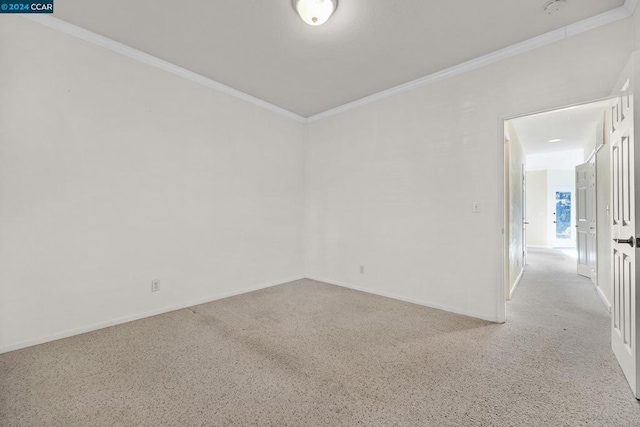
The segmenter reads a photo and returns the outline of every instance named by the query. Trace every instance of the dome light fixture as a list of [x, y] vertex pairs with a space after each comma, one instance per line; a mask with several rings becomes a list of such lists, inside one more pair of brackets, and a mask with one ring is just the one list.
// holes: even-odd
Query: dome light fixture
[[323, 24], [330, 18], [337, 8], [338, 4], [338, 0], [292, 0], [293, 6], [294, 8], [305, 23], [312, 26], [318, 26]]

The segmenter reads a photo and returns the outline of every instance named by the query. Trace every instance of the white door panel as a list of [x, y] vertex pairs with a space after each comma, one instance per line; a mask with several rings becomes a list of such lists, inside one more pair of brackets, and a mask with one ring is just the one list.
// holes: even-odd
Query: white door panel
[[589, 164], [577, 165], [575, 174], [576, 186], [576, 245], [578, 254], [577, 273], [583, 276], [591, 277], [591, 269], [589, 263], [589, 210], [588, 201], [589, 181], [588, 177], [589, 173]]
[[588, 163], [576, 166], [576, 243], [578, 255], [578, 261], [577, 270], [580, 275], [591, 278], [596, 284], [597, 276], [597, 256], [596, 225], [597, 216], [596, 201], [596, 180], [595, 155]]
[[526, 268], [527, 248], [527, 227], [528, 223], [526, 218], [527, 208], [526, 199], [527, 201], [527, 197], [526, 176], [526, 167], [523, 163], [522, 168], [522, 216], [523, 226], [522, 231], [523, 235], [522, 239], [523, 243], [523, 268]]
[[596, 165], [596, 157], [595, 154], [589, 162], [588, 177], [587, 208], [588, 212], [589, 232], [587, 238], [587, 254], [588, 264], [590, 271], [590, 276], [593, 283], [597, 286], [597, 209], [597, 198]]
[[637, 346], [638, 333], [636, 329], [637, 322], [636, 311], [637, 302], [636, 263], [636, 253], [639, 242], [636, 238], [636, 206], [640, 199], [635, 198], [635, 168], [639, 164], [634, 147], [633, 122], [633, 97], [628, 91], [616, 99], [611, 107], [611, 130], [612, 216], [612, 251], [613, 273], [612, 340], [613, 350], [634, 393], [638, 397], [637, 385], [640, 361]]

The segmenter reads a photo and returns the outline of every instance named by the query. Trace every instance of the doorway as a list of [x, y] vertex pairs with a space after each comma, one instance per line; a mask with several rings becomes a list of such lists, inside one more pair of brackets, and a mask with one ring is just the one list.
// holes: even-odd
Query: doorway
[[575, 217], [576, 208], [575, 203], [575, 194], [574, 187], [566, 186], [559, 187], [550, 187], [548, 195], [548, 211], [547, 219], [550, 223], [548, 229], [549, 233], [548, 238], [548, 243], [551, 248], [576, 248], [576, 239], [575, 226], [576, 222]]
[[[537, 133], [538, 146], [549, 148], [548, 144], [565, 142], [562, 136], [550, 136], [550, 132], [559, 133], [573, 127], [571, 135], [577, 136], [575, 124], [579, 122], [577, 116], [571, 119], [571, 111], [588, 114], [589, 107], [593, 107], [597, 122], [593, 136], [580, 138], [575, 151], [580, 154], [581, 160], [575, 164], [573, 178], [576, 213], [576, 228], [588, 225], [588, 232], [584, 227], [578, 234], [576, 269], [571, 274], [573, 278], [590, 276], [589, 287], [593, 285], [605, 308], [611, 325], [611, 347], [635, 397], [640, 399], [640, 318], [637, 314], [638, 295], [637, 251], [640, 247], [640, 238], [636, 224], [640, 210], [640, 198], [636, 197], [638, 177], [635, 170], [640, 170], [640, 151], [635, 148], [634, 125], [640, 118], [634, 99], [633, 80], [640, 58], [633, 56], [624, 69], [612, 92], [615, 96], [607, 100], [504, 120], [504, 191], [505, 212], [504, 245], [504, 285], [497, 289], [501, 294], [506, 287], [507, 301], [511, 298], [526, 269], [525, 264], [513, 284], [512, 248], [523, 244], [524, 239], [514, 243], [522, 228], [527, 223], [527, 243], [524, 253], [532, 246], [532, 219], [545, 216], [546, 209], [531, 213], [532, 176], [526, 176], [526, 219], [515, 231], [512, 226], [524, 204], [513, 197], [512, 187], [513, 179], [519, 168], [514, 168], [512, 163], [523, 159], [527, 174], [534, 172], [532, 166], [544, 157], [549, 165], [563, 156], [560, 151], [547, 149], [534, 154], [525, 140]], [[550, 188], [549, 178], [554, 175], [548, 166], [545, 171], [537, 171], [544, 178], [542, 188]], [[556, 194], [553, 201], [567, 211], [566, 194]], [[499, 304], [498, 318], [505, 322], [508, 304]], [[551, 272], [547, 278], [559, 286], [566, 285], [566, 280], [556, 280]], [[543, 303], [547, 296], [539, 294], [537, 299]], [[541, 225], [548, 227], [548, 219], [542, 219]], [[547, 240], [546, 247], [558, 251]], [[564, 150], [565, 161], [571, 150]], [[578, 304], [573, 310], [581, 310]], [[563, 234], [560, 228], [555, 231]]]
[[506, 242], [508, 249], [505, 264], [506, 300], [512, 299], [527, 268], [527, 252], [533, 248], [548, 249], [560, 256], [569, 256], [573, 261], [575, 274], [588, 277], [592, 282], [606, 309], [610, 309], [611, 294], [609, 217], [611, 188], [609, 149], [603, 149], [609, 138], [605, 133], [609, 120], [608, 115], [612, 100], [604, 100], [515, 118], [504, 121], [505, 143], [505, 182]]

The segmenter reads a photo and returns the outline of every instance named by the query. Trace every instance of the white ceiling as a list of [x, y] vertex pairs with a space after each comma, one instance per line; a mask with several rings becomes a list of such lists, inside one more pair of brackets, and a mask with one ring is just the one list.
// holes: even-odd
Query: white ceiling
[[439, 1], [413, 0], [341, 0], [334, 16], [324, 26], [312, 27], [304, 24], [293, 9], [290, 0], [193, 0], [182, 2], [163, 0], [56, 0], [55, 17], [115, 40], [303, 116], [307, 117], [438, 71], [621, 6], [625, 0], [567, 0], [564, 10], [554, 16], [542, 12], [548, 0], [449, 0]]
[[[527, 155], [565, 151], [569, 150], [584, 149], [596, 130], [598, 123], [604, 116], [605, 111], [609, 104], [608, 100], [594, 103], [513, 119], [512, 123]], [[555, 139], [561, 139], [561, 142], [548, 142]]]

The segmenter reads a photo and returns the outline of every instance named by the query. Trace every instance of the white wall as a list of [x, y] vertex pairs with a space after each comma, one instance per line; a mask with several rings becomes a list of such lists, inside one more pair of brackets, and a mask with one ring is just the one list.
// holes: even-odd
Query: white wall
[[634, 51], [640, 50], [640, 13], [638, 13], [638, 9], [636, 6], [636, 9], [633, 15], [630, 19], [634, 20], [633, 21], [633, 26], [632, 31], [634, 42], [634, 46], [633, 44]]
[[[5, 16], [0, 27], [0, 308], [0, 352], [112, 323], [304, 276], [304, 125], [23, 19]], [[150, 293], [151, 279], [160, 279], [161, 292]]]
[[584, 159], [583, 163], [586, 163], [602, 143], [603, 139], [604, 129], [604, 124], [605, 116], [608, 115], [608, 107], [602, 113], [601, 117], [597, 122], [589, 139], [585, 141], [584, 154]]
[[560, 186], [566, 186], [575, 187], [575, 167], [560, 169], [547, 170], [547, 181], [549, 189], [553, 187]]
[[[632, 21], [627, 19], [460, 76], [436, 83], [310, 124], [307, 151], [306, 263], [308, 276], [492, 320], [502, 320], [504, 305], [498, 302], [498, 295], [503, 295], [503, 164], [502, 120], [506, 118], [608, 96], [633, 47]], [[472, 201], [481, 202], [482, 213], [472, 214]], [[359, 265], [365, 265], [365, 274], [360, 274]]]

